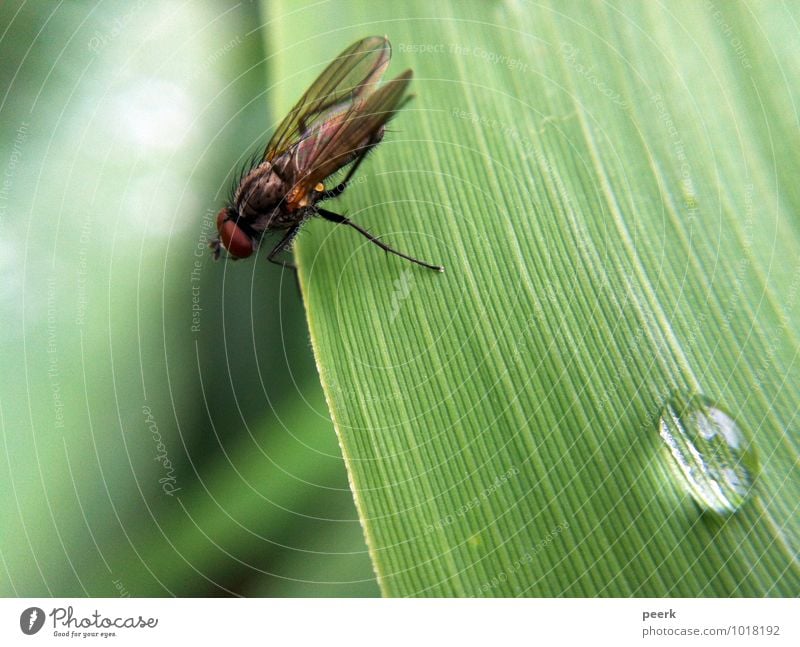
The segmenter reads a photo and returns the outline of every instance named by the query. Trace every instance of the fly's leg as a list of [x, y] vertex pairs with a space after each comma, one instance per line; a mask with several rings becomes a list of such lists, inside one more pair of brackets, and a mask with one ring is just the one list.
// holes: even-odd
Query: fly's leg
[[296, 266], [292, 263], [287, 262], [276, 258], [277, 255], [284, 250], [289, 247], [295, 237], [300, 230], [300, 224], [291, 227], [283, 237], [272, 249], [267, 256], [268, 261], [286, 268], [290, 268], [296, 270]]
[[427, 263], [409, 256], [394, 249], [361, 227], [342, 215], [331, 212], [324, 209], [318, 208], [317, 213], [327, 220], [337, 224], [343, 224], [352, 227], [370, 241], [386, 251], [419, 265], [436, 271], [443, 272], [444, 267]]

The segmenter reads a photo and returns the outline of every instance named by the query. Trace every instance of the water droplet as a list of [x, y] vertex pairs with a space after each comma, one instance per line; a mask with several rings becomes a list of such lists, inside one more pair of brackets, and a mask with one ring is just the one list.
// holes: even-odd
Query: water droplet
[[758, 470], [758, 463], [754, 447], [735, 420], [714, 402], [701, 394], [688, 395], [676, 395], [666, 404], [659, 421], [659, 432], [668, 447], [672, 469], [701, 507], [723, 514], [734, 512], [741, 506], [751, 493]]

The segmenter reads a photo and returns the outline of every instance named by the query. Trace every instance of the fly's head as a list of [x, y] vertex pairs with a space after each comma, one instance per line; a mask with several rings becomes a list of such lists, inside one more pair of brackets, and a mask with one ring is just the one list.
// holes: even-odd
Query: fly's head
[[219, 257], [223, 247], [234, 260], [249, 257], [255, 249], [255, 240], [254, 233], [241, 219], [236, 210], [231, 207], [225, 207], [219, 211], [216, 221], [219, 237], [210, 243], [215, 260]]

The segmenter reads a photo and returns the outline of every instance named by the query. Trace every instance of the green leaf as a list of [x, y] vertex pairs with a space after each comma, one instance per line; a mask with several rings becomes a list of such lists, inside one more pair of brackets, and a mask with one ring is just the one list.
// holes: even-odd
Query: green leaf
[[[296, 257], [316, 359], [380, 586], [385, 595], [755, 596], [796, 594], [800, 588], [798, 494], [798, 298], [800, 279], [797, 82], [797, 9], [789, 5], [519, 2], [310, 4], [285, 1], [274, 6], [267, 47], [281, 82], [273, 90], [278, 114], [288, 109], [326, 62], [358, 37], [386, 33], [395, 47], [389, 76], [413, 67], [415, 100], [400, 114], [354, 186], [331, 209], [339, 210], [406, 253], [447, 267], [442, 276], [385, 254], [352, 231], [315, 220], [296, 244]], [[753, 439], [762, 462], [755, 495], [735, 513], [725, 517], [701, 510], [671, 472], [668, 452], [658, 433], [658, 417], [668, 397], [675, 392], [700, 393], [721, 403]]]

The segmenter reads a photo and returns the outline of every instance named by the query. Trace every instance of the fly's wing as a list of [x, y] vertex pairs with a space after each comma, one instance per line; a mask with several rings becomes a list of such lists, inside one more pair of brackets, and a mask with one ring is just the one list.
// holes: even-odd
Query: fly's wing
[[312, 129], [337, 111], [347, 110], [353, 102], [369, 95], [383, 75], [391, 57], [391, 47], [387, 38], [374, 36], [356, 42], [346, 49], [321, 73], [278, 127], [266, 147], [264, 160], [271, 161], [283, 153]]
[[365, 98], [360, 98], [345, 112], [320, 125], [318, 131], [305, 139], [295, 150], [295, 167], [298, 174], [295, 178], [295, 195], [301, 195], [350, 162], [361, 152], [375, 144], [382, 134], [382, 128], [411, 97], [406, 92], [413, 75], [412, 70], [407, 70], [402, 74], [371, 93]]

